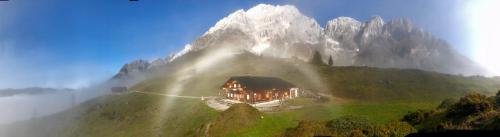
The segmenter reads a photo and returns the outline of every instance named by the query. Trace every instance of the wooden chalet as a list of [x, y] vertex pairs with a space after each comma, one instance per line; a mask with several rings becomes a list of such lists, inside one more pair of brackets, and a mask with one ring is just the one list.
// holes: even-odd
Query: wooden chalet
[[278, 78], [271, 77], [249, 76], [235, 76], [226, 81], [221, 87], [222, 91], [218, 94], [224, 97], [230, 99], [236, 100], [248, 103], [257, 103], [280, 99], [279, 100], [294, 98], [298, 96], [298, 88], [294, 85], [288, 82]]

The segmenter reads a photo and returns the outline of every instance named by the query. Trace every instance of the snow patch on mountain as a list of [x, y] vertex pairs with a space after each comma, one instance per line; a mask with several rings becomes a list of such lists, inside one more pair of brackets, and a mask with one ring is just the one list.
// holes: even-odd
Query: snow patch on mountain
[[324, 29], [314, 19], [304, 15], [295, 7], [291, 5], [276, 5], [260, 4], [247, 10], [241, 9], [234, 12], [222, 19], [192, 43], [185, 46], [183, 50], [169, 57], [168, 63], [190, 52], [209, 47], [218, 47], [222, 46], [239, 49], [239, 51], [247, 51], [259, 55], [283, 58], [296, 58], [306, 61], [311, 59], [315, 50], [320, 53], [325, 64], [331, 56], [334, 66], [364, 66], [388, 68], [411, 68], [455, 74], [478, 74], [483, 73], [481, 68], [474, 62], [456, 52], [444, 41], [434, 37], [429, 33], [420, 28], [416, 27], [406, 18], [393, 19], [386, 23], [380, 16], [374, 16], [366, 22], [362, 22], [350, 17], [338, 17], [327, 22]]
[[228, 31], [238, 30], [247, 35], [257, 42], [249, 47], [250, 51], [260, 54], [269, 47], [269, 43], [270, 43], [284, 39], [292, 39], [292, 41], [287, 41], [290, 45], [301, 42], [312, 44], [317, 44], [322, 33], [322, 29], [318, 23], [313, 19], [301, 14], [298, 9], [290, 5], [276, 6], [264, 4], [260, 4], [247, 10], [238, 10], [226, 17], [216, 23], [215, 26], [210, 28], [203, 36], [214, 35]]
[[262, 42], [258, 43], [256, 46], [252, 47], [251, 53], [252, 51], [254, 54], [261, 55], [264, 50], [270, 47], [270, 44], [267, 42]]
[[185, 54], [193, 50], [194, 49], [192, 45], [190, 44], [186, 44], [183, 49], [175, 54], [169, 58], [168, 62], [171, 62], [177, 58], [184, 55]]

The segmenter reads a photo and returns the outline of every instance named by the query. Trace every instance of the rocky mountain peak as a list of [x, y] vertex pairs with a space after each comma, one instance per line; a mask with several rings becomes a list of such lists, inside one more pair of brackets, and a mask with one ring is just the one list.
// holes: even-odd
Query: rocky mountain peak
[[[408, 18], [397, 18], [386, 23], [380, 16], [374, 16], [366, 22], [362, 22], [350, 17], [339, 17], [328, 21], [324, 29], [313, 19], [302, 14], [296, 7], [289, 5], [275, 5], [260, 4], [247, 10], [241, 9], [234, 12], [219, 21], [203, 35], [190, 44], [187, 44], [183, 50], [171, 56], [167, 62], [171, 62], [189, 52], [200, 50], [207, 47], [220, 46], [228, 46], [251, 52], [259, 55], [283, 58], [296, 58], [306, 61], [311, 59], [315, 51], [319, 51], [325, 63], [329, 57], [333, 58], [334, 65], [347, 66], [365, 66], [389, 68], [410, 68], [456, 74], [478, 74], [483, 70], [470, 60], [460, 55], [451, 48], [447, 44], [420, 28], [415, 27]], [[118, 75], [143, 70], [150, 65], [147, 61], [137, 61], [125, 65]]]
[[325, 34], [330, 36], [338, 38], [337, 36], [345, 35], [346, 33], [353, 34], [357, 33], [360, 29], [363, 24], [357, 20], [353, 18], [349, 17], [339, 17], [329, 21], [328, 22], [325, 28]]
[[390, 33], [393, 35], [403, 35], [413, 33], [413, 31], [418, 31], [414, 33], [420, 33], [422, 32], [417, 29], [416, 30], [412, 22], [407, 18], [399, 18], [389, 21], [385, 26], [384, 31], [386, 31], [386, 33]]
[[128, 76], [135, 73], [140, 73], [145, 71], [149, 68], [150, 64], [148, 61], [144, 60], [135, 60], [131, 62], [126, 64], [121, 68], [119, 72], [115, 77], [121, 77]]
[[[198, 49], [213, 45], [239, 45], [245, 49], [257, 54], [273, 54], [273, 56], [284, 57], [288, 57], [291, 55], [282, 49], [287, 46], [299, 43], [318, 44], [323, 32], [322, 28], [315, 20], [304, 15], [295, 7], [291, 5], [276, 6], [264, 4], [260, 4], [252, 8], [251, 8], [246, 11], [242, 9], [232, 13], [228, 16], [217, 22], [214, 27], [210, 28], [204, 35], [193, 43], [193, 49]], [[272, 43], [280, 43], [279, 46], [268, 46]]]
[[363, 30], [362, 38], [365, 39], [371, 39], [371, 37], [381, 34], [384, 23], [383, 19], [379, 16], [373, 16], [369, 21], [365, 23]]
[[385, 23], [381, 16], [376, 15], [374, 16], [367, 22], [367, 26], [374, 26], [372, 27], [379, 26], [383, 26]]

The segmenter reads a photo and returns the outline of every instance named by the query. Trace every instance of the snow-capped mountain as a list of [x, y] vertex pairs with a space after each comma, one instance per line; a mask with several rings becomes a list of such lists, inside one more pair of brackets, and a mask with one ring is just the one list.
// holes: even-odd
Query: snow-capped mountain
[[406, 18], [395, 19], [386, 22], [379, 16], [375, 16], [366, 22], [362, 22], [350, 17], [338, 17], [327, 22], [324, 29], [314, 19], [303, 15], [296, 7], [289, 5], [279, 6], [260, 4], [247, 10], [239, 10], [222, 19], [192, 44], [194, 50], [210, 46], [219, 46], [223, 45], [236, 46], [260, 55], [284, 58], [295, 57], [307, 61], [311, 58], [314, 51], [319, 51], [322, 55], [325, 63], [331, 55], [336, 66], [348, 66], [353, 65], [392, 68], [411, 68], [455, 74], [480, 74], [483, 70], [470, 60], [451, 49], [447, 43], [416, 27]]
[[260, 4], [246, 11], [242, 10], [237, 11], [224, 18], [218, 22], [201, 37], [192, 44], [196, 50], [207, 46], [222, 45], [237, 45], [253, 53], [273, 56], [278, 57], [290, 57], [295, 56], [304, 59], [308, 59], [311, 53], [304, 53], [298, 49], [303, 48], [309, 48], [313, 45], [319, 44], [323, 31], [319, 24], [315, 20], [300, 13], [298, 9], [293, 6], [288, 5], [282, 6], [275, 6], [263, 4]]
[[[366, 66], [388, 68], [412, 68], [445, 73], [470, 75], [475, 74], [484, 74], [483, 70], [474, 62], [454, 51], [447, 43], [416, 27], [408, 19], [402, 18], [391, 20], [387, 22], [377, 15], [365, 22], [348, 17], [338, 17], [327, 22], [325, 28], [321, 27], [315, 20], [302, 14], [296, 7], [290, 5], [278, 6], [264, 4], [260, 4], [247, 10], [238, 10], [219, 21], [201, 36], [178, 53], [171, 56], [164, 65], [189, 52], [203, 49], [207, 47], [222, 46], [228, 46], [242, 49], [258, 55], [282, 58], [296, 58], [306, 61], [311, 59], [315, 51], [320, 52], [325, 63], [331, 56], [335, 66]], [[130, 67], [129, 64], [123, 67]]]

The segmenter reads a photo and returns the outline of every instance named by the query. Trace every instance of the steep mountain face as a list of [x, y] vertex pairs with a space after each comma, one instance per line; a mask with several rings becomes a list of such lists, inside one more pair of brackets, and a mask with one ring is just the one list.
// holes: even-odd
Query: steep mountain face
[[456, 74], [482, 74], [483, 70], [472, 61], [451, 49], [447, 43], [416, 27], [408, 19], [402, 18], [396, 19], [386, 22], [379, 16], [375, 16], [367, 22], [362, 22], [349, 17], [339, 17], [329, 21], [324, 29], [313, 19], [302, 14], [292, 5], [276, 6], [260, 4], [246, 11], [239, 10], [222, 19], [192, 44], [191, 50], [198, 50], [208, 46], [216, 46], [227, 45], [239, 47], [259, 55], [283, 58], [296, 58], [306, 61], [310, 60], [315, 50], [319, 51], [322, 55], [324, 63], [331, 56], [336, 66], [366, 66], [388, 68], [410, 68]]
[[360, 31], [363, 25], [364, 24], [354, 19], [349, 17], [338, 17], [338, 18], [328, 21], [324, 31], [325, 33], [323, 47], [324, 50], [318, 50], [323, 51], [324, 57], [329, 58], [331, 55], [334, 60], [334, 65], [345, 66], [354, 64], [354, 59], [359, 51], [359, 47], [355, 40], [356, 37]]
[[[200, 50], [207, 47], [228, 46], [242, 49], [261, 56], [268, 56], [282, 58], [295, 58], [305, 61], [309, 61], [315, 51], [319, 51], [325, 64], [331, 56], [335, 66], [365, 66], [387, 68], [406, 68], [419, 69], [444, 73], [472, 75], [486, 73], [476, 63], [461, 55], [449, 47], [447, 43], [416, 27], [408, 19], [402, 18], [391, 20], [386, 22], [379, 16], [375, 16], [366, 22], [362, 22], [350, 17], [338, 17], [327, 22], [324, 29], [314, 19], [303, 15], [296, 7], [289, 5], [279, 6], [260, 4], [247, 10], [239, 10], [222, 19], [191, 44], [186, 45], [183, 50], [167, 59], [155, 62], [153, 66], [164, 65], [189, 52]], [[117, 76], [136, 71], [148, 70], [150, 64], [146, 61], [140, 61], [126, 64]]]
[[192, 44], [196, 50], [204, 47], [211, 46], [231, 45], [238, 46], [255, 54], [262, 55], [288, 58], [291, 57], [297, 57], [306, 60], [310, 58], [314, 47], [320, 44], [321, 37], [323, 32], [319, 24], [313, 19], [303, 15], [294, 7], [289, 5], [281, 6], [276, 6], [260, 4], [246, 11], [240, 10], [233, 13], [219, 21], [202, 36]]
[[134, 61], [124, 65], [120, 70], [118, 74], [115, 75], [115, 78], [122, 78], [130, 76], [139, 75], [141, 74], [139, 73], [145, 72], [150, 67], [151, 63], [145, 60], [136, 60]]

